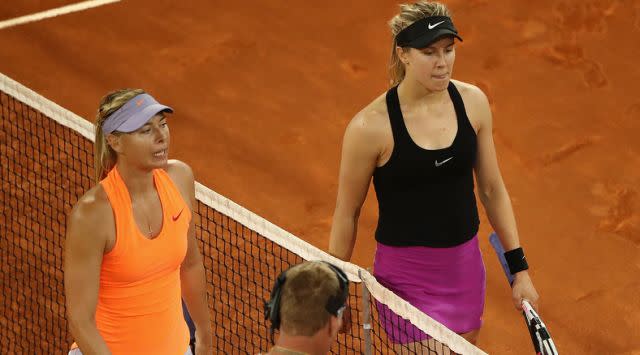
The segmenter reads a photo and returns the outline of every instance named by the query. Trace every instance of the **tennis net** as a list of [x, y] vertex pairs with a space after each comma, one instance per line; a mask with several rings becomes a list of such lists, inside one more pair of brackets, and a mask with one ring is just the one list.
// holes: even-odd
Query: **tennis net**
[[[0, 171], [1, 177], [0, 210], [0, 262], [2, 273], [0, 280], [0, 353], [65, 353], [73, 340], [67, 326], [62, 267], [66, 217], [75, 202], [93, 183], [93, 129], [92, 124], [0, 73]], [[414, 354], [485, 354], [477, 348], [398, 297], [378, 283], [368, 271], [353, 264], [338, 260], [201, 184], [196, 182], [197, 210], [195, 214], [197, 228], [196, 233], [204, 262], [216, 353], [254, 353], [265, 352], [270, 346], [268, 325], [263, 316], [263, 303], [268, 297], [275, 278], [284, 269], [303, 260], [325, 260], [342, 267], [352, 281], [349, 298], [352, 324], [349, 334], [340, 334], [332, 354], [376, 354], [391, 353]]]

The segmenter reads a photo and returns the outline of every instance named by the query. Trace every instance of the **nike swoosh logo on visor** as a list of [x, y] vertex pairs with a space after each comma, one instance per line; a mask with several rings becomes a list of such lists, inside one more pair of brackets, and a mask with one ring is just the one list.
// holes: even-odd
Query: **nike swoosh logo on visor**
[[441, 22], [436, 23], [433, 25], [432, 26], [429, 22], [428, 26], [429, 31], [430, 30], [436, 27], [446, 21], [439, 21]]

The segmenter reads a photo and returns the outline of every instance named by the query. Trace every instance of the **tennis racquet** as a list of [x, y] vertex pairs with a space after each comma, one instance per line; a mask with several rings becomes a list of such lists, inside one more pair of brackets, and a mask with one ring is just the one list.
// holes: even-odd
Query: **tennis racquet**
[[[545, 325], [540, 317], [527, 300], [522, 301], [523, 314], [537, 355], [558, 355], [555, 345]], [[504, 249], [496, 233], [492, 233], [489, 238], [491, 244], [498, 257], [510, 285], [514, 282], [514, 277], [510, 272], [504, 254]]]

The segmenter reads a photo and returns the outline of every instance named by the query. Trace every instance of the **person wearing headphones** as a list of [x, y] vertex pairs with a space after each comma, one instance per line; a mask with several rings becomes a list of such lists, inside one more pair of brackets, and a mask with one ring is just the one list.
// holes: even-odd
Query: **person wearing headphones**
[[[265, 318], [270, 320], [271, 341], [275, 344], [266, 355], [327, 354], [330, 350], [343, 323], [342, 316], [346, 308], [346, 304], [349, 292], [349, 282], [345, 273], [339, 268], [331, 264], [320, 261], [307, 261], [290, 268], [279, 275], [272, 290], [270, 300], [265, 303]], [[274, 342], [274, 330], [279, 330], [279, 338]]]

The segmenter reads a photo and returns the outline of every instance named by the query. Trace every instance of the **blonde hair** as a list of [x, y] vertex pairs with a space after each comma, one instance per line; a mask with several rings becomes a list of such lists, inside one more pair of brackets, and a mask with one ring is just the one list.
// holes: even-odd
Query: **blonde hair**
[[413, 23], [421, 19], [432, 16], [446, 16], [450, 17], [450, 12], [444, 4], [438, 2], [426, 1], [419, 1], [412, 4], [400, 4], [400, 13], [394, 16], [389, 22], [393, 38], [391, 49], [390, 64], [389, 69], [391, 86], [397, 85], [405, 78], [405, 66], [398, 56], [396, 50], [397, 45], [395, 39], [398, 33]]
[[341, 292], [338, 278], [334, 271], [325, 263], [316, 261], [300, 263], [286, 272], [286, 281], [282, 287], [280, 310], [282, 330], [288, 334], [302, 336], [312, 336], [325, 326], [329, 320], [331, 315], [325, 308], [330, 296], [337, 296]]
[[116, 153], [108, 143], [103, 133], [102, 126], [107, 117], [116, 111], [135, 96], [146, 92], [141, 89], [121, 89], [109, 93], [102, 98], [100, 102], [95, 125], [95, 144], [94, 153], [95, 175], [96, 183], [103, 179], [107, 174], [115, 165], [117, 161], [117, 157]]

